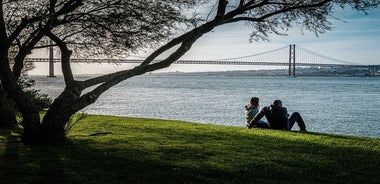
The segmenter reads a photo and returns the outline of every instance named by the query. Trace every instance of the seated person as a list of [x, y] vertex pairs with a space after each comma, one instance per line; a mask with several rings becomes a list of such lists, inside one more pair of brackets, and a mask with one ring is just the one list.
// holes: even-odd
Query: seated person
[[275, 100], [271, 106], [267, 107], [265, 107], [258, 113], [256, 115], [247, 125], [248, 129], [256, 126], [260, 120], [261, 118], [265, 116], [268, 121], [269, 125], [271, 129], [282, 130], [291, 130], [296, 121], [301, 131], [306, 131], [305, 123], [304, 123], [303, 119], [299, 113], [295, 111], [289, 118], [289, 115], [286, 108], [282, 106], [282, 102], [279, 100]]
[[[246, 120], [247, 126], [251, 121], [256, 115], [259, 111], [259, 98], [257, 97], [252, 97], [249, 102], [248, 105], [245, 106]], [[255, 125], [254, 127], [263, 128], [270, 128], [268, 123], [264, 122], [266, 121], [259, 120]]]

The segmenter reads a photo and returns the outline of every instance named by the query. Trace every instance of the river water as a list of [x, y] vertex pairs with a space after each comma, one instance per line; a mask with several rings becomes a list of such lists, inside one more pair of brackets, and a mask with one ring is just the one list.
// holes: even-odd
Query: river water
[[[248, 102], [251, 96], [259, 96], [261, 107], [268, 105], [275, 99], [283, 100], [283, 106], [287, 107], [290, 113], [297, 111], [304, 117], [308, 131], [338, 134], [363, 136], [380, 138], [380, 78], [358, 77], [274, 77], [206, 75], [172, 74], [153, 74], [135, 77], [127, 80], [112, 88], [100, 97], [97, 102], [83, 110], [84, 113], [110, 115], [167, 119], [231, 126], [245, 126], [245, 120], [244, 107]], [[63, 89], [63, 77], [49, 78], [38, 76], [32, 76], [37, 82], [36, 88], [40, 89], [51, 96], [56, 98]], [[295, 124], [294, 130], [299, 129]]]

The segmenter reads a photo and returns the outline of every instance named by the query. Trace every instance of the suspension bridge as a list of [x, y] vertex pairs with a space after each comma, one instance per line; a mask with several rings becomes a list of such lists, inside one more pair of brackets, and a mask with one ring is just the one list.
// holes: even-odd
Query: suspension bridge
[[[380, 65], [369, 65], [357, 64], [337, 59], [314, 52], [293, 44], [291, 45], [260, 53], [244, 56], [227, 58], [212, 60], [178, 60], [173, 64], [196, 64], [200, 65], [204, 64], [211, 65], [251, 65], [274, 66], [283, 66], [288, 67], [288, 76], [296, 76], [296, 67], [308, 67], [312, 66], [317, 67], [337, 67], [339, 66], [349, 68], [361, 67], [362, 68], [368, 68], [368, 76], [375, 76], [379, 74], [378, 70]], [[72, 58], [71, 62], [88, 63], [142, 63], [144, 59], [108, 59]], [[27, 58], [27, 62], [49, 62], [49, 78], [54, 76], [54, 62], [60, 62], [60, 59], [54, 58], [52, 49], [50, 47], [49, 58]], [[161, 60], [157, 60], [154, 62], [158, 62]]]

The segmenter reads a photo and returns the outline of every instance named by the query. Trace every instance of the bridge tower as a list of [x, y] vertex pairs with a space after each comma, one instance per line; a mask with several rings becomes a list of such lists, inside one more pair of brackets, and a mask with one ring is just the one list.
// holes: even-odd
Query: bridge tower
[[54, 74], [54, 49], [52, 45], [52, 41], [50, 39], [49, 54], [49, 75], [46, 77], [57, 77]]
[[369, 65], [369, 76], [371, 77], [375, 77], [376, 75], [375, 76], [376, 70], [376, 66], [374, 65]]
[[289, 76], [294, 76], [296, 75], [295, 70], [296, 69], [295, 66], [296, 55], [295, 55], [296, 53], [295, 52], [296, 48], [295, 50], [295, 44], [291, 45], [289, 45]]

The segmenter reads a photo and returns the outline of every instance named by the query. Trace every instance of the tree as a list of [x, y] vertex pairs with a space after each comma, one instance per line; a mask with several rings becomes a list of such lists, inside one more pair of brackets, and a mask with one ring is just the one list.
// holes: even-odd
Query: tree
[[[58, 113], [62, 119], [52, 123], [40, 123], [38, 107], [18, 85], [22, 69], [25, 65], [24, 59], [33, 49], [47, 47], [46, 37], [59, 37], [57, 44], [62, 45], [61, 40], [70, 45], [75, 49], [81, 49], [96, 50], [91, 54], [114, 53], [121, 53], [125, 51], [133, 52], [138, 48], [150, 46], [168, 37], [177, 24], [188, 21], [179, 13], [184, 6], [191, 5], [196, 1], [169, 0], [134, 1], [116, 0], [46, 0], [10, 1], [0, 0], [1, 5], [0, 14], [0, 71], [1, 83], [4, 89], [20, 109], [23, 118], [22, 123], [24, 130], [22, 140], [31, 142], [45, 140], [60, 142], [65, 141], [62, 132], [62, 127], [67, 121], [68, 116]], [[68, 96], [63, 104], [70, 104], [82, 91], [80, 82], [74, 81], [69, 62], [62, 62], [67, 87], [61, 96]], [[17, 46], [18, 52], [14, 58], [9, 58], [8, 53], [12, 44]], [[63, 49], [66, 45], [62, 49], [62, 57], [71, 56], [71, 51]], [[49, 119], [50, 115], [53, 110], [49, 110], [45, 119]], [[15, 63], [11, 69], [10, 60], [14, 59]], [[43, 120], [49, 122], [54, 120]], [[68, 109], [69, 113], [73, 111]]]
[[[131, 77], [167, 67], [184, 55], [198, 39], [218, 26], [243, 21], [248, 23], [252, 29], [251, 40], [267, 39], [270, 33], [284, 35], [288, 29], [295, 25], [299, 25], [303, 28], [318, 35], [331, 29], [331, 24], [328, 19], [337, 7], [344, 8], [348, 7], [365, 12], [366, 10], [379, 7], [380, 2], [376, 0], [309, 0], [305, 1], [295, 0], [246, 0], [232, 1], [220, 0], [210, 3], [215, 3], [207, 17], [202, 21], [198, 19], [186, 19], [187, 11], [183, 14], [180, 13], [184, 5], [195, 5], [200, 2], [203, 7], [210, 4], [197, 1], [136, 1], [128, 2], [120, 0], [116, 1], [94, 1], [66, 0], [34, 1], [39, 5], [27, 10], [33, 12], [29, 18], [23, 18], [17, 23], [12, 24], [15, 29], [8, 30], [9, 25], [4, 18], [4, 8], [14, 1], [4, 2], [0, 0], [2, 4], [0, 24], [0, 77], [5, 89], [22, 109], [24, 132], [23, 137], [25, 141], [34, 141], [41, 140], [53, 142], [65, 142], [64, 126], [73, 114], [96, 101], [98, 97], [113, 86]], [[49, 37], [61, 49], [61, 65], [66, 87], [49, 108], [41, 124], [36, 106], [27, 99], [17, 86], [17, 79], [26, 54], [35, 47], [44, 37]], [[157, 49], [144, 60], [139, 66], [126, 70], [105, 75], [82, 81], [75, 80], [70, 67], [70, 60], [73, 50], [93, 48], [99, 53], [108, 53], [107, 47], [116, 48], [123, 48], [129, 51], [151, 46], [151, 42], [158, 43], [173, 34], [172, 29], [181, 23], [192, 23], [192, 29], [172, 39]], [[20, 48], [13, 71], [10, 69], [7, 56], [9, 45], [15, 41], [19, 43]], [[175, 50], [164, 59], [158, 62], [154, 59], [171, 49]], [[81, 94], [90, 87], [95, 87], [88, 92]], [[20, 35], [24, 35], [26, 39], [17, 39]], [[106, 48], [101, 47], [106, 44]], [[126, 51], [122, 49], [118, 51]]]

